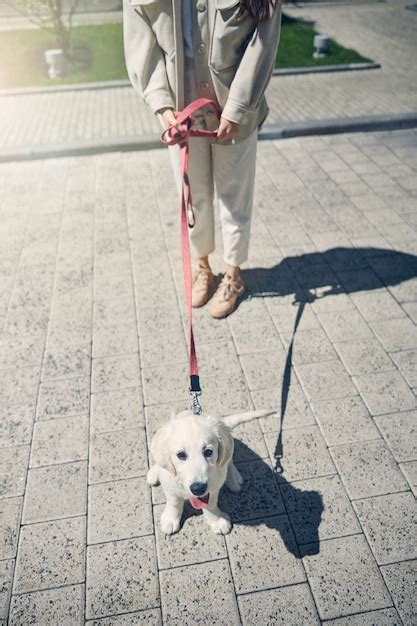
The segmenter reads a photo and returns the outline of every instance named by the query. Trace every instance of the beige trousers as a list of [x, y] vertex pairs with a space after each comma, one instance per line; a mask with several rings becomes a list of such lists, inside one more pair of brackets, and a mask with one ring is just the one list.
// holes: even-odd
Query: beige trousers
[[[192, 252], [195, 257], [206, 257], [215, 250], [214, 201], [217, 197], [223, 245], [223, 257], [226, 264], [239, 267], [247, 259], [248, 253], [255, 177], [257, 140], [258, 130], [246, 139], [235, 144], [223, 145], [203, 138], [191, 137], [189, 143], [190, 155], [189, 174], [196, 225], [190, 231], [190, 239]], [[168, 147], [175, 177], [178, 186], [180, 190], [180, 153], [178, 145]]]

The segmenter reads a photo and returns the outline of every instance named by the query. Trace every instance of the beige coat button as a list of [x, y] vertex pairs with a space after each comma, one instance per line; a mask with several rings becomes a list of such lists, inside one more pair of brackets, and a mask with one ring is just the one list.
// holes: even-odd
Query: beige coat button
[[198, 2], [196, 6], [198, 11], [200, 12], [204, 12], [206, 9], [206, 5], [202, 2]]
[[209, 87], [209, 83], [207, 82], [201, 82], [201, 86], [203, 89], [207, 89]]
[[205, 49], [205, 45], [204, 44], [200, 44], [197, 49], [199, 53], [203, 53]]

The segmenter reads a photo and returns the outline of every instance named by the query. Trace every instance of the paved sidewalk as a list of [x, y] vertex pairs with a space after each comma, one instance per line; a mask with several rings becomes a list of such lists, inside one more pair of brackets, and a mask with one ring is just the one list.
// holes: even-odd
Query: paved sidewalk
[[[382, 64], [382, 69], [356, 72], [273, 77], [267, 93], [271, 110], [267, 123], [277, 123], [370, 115], [417, 112], [417, 83], [414, 70], [417, 47], [415, 35], [417, 28], [417, 13], [405, 10], [406, 0], [390, 0], [386, 3], [366, 5], [296, 8], [285, 8], [290, 14], [316, 20], [316, 26], [322, 33], [326, 31], [346, 46], [351, 46]], [[0, 97], [0, 124], [1, 148], [57, 143], [81, 139], [85, 140], [122, 137], [159, 132], [158, 123], [146, 106], [141, 103], [131, 87], [56, 93], [46, 93]]]
[[[263, 407], [282, 415], [283, 436], [280, 442], [278, 416], [245, 425], [237, 431], [236, 460], [247, 483], [239, 496], [224, 492], [221, 504], [233, 517], [234, 528], [227, 538], [212, 536], [198, 515], [187, 516], [180, 533], [167, 540], [158, 532], [163, 499], [159, 488], [151, 493], [145, 482], [149, 439], [173, 408], [186, 408], [186, 352], [176, 193], [166, 150], [0, 165], [1, 220], [0, 313], [2, 340], [0, 355], [0, 610], [12, 624], [73, 625], [188, 624], [253, 624], [413, 625], [417, 618], [416, 594], [417, 344], [417, 133], [408, 131], [260, 142], [250, 267], [244, 272], [250, 295], [228, 320], [211, 321], [205, 309], [195, 312], [205, 411], [223, 413]], [[275, 450], [282, 455], [283, 474], [273, 472]], [[216, 273], [223, 269], [219, 254], [213, 259]]]

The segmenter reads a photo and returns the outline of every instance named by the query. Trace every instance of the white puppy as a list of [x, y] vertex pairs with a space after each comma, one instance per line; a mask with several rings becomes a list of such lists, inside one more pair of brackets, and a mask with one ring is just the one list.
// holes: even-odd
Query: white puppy
[[260, 411], [234, 415], [222, 418], [196, 416], [190, 411], [186, 411], [171, 417], [170, 421], [156, 432], [151, 444], [151, 453], [156, 463], [148, 471], [147, 480], [150, 485], [161, 484], [166, 498], [166, 507], [161, 518], [161, 528], [164, 534], [171, 534], [179, 530], [184, 503], [187, 498], [195, 509], [202, 509], [204, 517], [213, 531], [218, 534], [227, 534], [231, 528], [231, 522], [229, 516], [218, 508], [218, 494], [224, 483], [234, 492], [240, 491], [243, 480], [232, 461], [234, 441], [230, 431], [235, 427], [250, 420], [268, 415], [272, 411]]

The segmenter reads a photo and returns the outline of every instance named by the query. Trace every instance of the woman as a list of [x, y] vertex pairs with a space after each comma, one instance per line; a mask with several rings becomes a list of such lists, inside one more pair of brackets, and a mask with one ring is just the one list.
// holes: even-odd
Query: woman
[[[216, 283], [207, 257], [215, 250], [213, 198], [216, 193], [219, 207], [226, 273], [212, 300], [210, 314], [217, 319], [232, 313], [245, 289], [240, 273], [240, 266], [247, 259], [253, 198], [258, 130], [269, 112], [264, 94], [274, 67], [278, 46], [281, 17], [281, 0], [124, 0], [124, 36], [126, 65], [130, 79], [135, 89], [165, 126], [176, 123], [174, 110], [180, 110], [196, 98], [204, 97], [216, 100], [222, 112], [220, 124], [212, 107], [206, 107], [197, 117], [197, 127], [218, 131], [216, 139], [190, 138], [190, 177], [196, 225], [190, 232], [190, 241], [196, 264], [193, 280], [193, 306], [203, 306], [211, 297]], [[171, 160], [178, 184], [180, 179], [179, 149], [177, 145], [170, 147]]]

